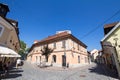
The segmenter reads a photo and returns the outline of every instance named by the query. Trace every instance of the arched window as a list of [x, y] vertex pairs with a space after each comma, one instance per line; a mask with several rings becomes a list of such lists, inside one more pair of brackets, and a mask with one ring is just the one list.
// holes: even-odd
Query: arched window
[[56, 62], [56, 55], [53, 55], [53, 62]]

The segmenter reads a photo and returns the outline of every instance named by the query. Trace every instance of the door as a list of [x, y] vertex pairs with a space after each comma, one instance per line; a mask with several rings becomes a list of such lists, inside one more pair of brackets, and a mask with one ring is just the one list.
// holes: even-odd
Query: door
[[66, 65], [66, 56], [64, 55], [62, 55], [62, 66], [65, 67]]

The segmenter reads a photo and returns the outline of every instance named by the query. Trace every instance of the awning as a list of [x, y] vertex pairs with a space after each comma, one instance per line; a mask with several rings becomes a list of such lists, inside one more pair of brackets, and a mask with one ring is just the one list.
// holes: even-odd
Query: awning
[[13, 50], [9, 48], [2, 46], [0, 46], [0, 56], [3, 57], [22, 57], [20, 55]]
[[0, 57], [21, 57], [19, 54], [15, 55], [2, 55], [4, 54], [0, 55]]

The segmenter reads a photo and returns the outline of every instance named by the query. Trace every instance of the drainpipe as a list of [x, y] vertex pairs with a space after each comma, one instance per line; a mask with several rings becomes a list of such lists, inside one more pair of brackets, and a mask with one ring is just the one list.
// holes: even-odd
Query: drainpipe
[[113, 47], [115, 51], [115, 54], [113, 54], [115, 59], [117, 69], [119, 78], [120, 80], [120, 63], [118, 59], [118, 53], [116, 47], [115, 46]]

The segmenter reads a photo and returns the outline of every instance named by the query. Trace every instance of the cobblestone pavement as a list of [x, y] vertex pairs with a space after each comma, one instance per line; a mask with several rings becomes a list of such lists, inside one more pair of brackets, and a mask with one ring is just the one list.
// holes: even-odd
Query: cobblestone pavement
[[42, 68], [42, 69], [34, 65], [28, 64], [30, 63], [25, 62], [24, 66], [23, 66], [19, 69], [18, 70], [14, 69], [11, 70], [9, 74], [9, 76], [4, 79], [1, 80], [119, 80], [113, 77], [115, 76], [111, 76], [109, 72], [108, 71], [107, 72], [105, 68], [102, 68], [104, 67], [96, 64], [91, 64], [88, 66], [89, 65], [85, 66], [82, 66], [78, 68], [72, 69], [66, 69], [53, 67], [51, 68]]

